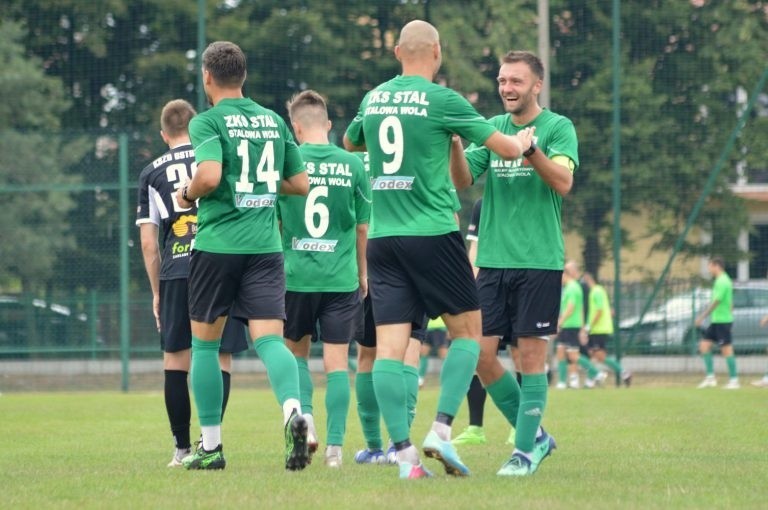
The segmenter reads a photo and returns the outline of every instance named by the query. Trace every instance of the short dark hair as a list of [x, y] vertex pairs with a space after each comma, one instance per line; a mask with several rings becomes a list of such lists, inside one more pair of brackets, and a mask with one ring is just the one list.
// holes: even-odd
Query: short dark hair
[[231, 42], [225, 41], [217, 41], [210, 44], [203, 53], [202, 58], [202, 62], [203, 68], [210, 72], [215, 82], [220, 86], [229, 87], [242, 86], [246, 77], [246, 59], [245, 55], [239, 46]]
[[303, 123], [312, 122], [326, 122], [328, 118], [326, 101], [318, 92], [309, 89], [293, 95], [287, 103], [287, 110], [292, 121], [298, 121]]
[[541, 59], [532, 52], [526, 51], [514, 50], [510, 51], [502, 57], [502, 64], [522, 62], [526, 63], [530, 68], [540, 79], [544, 80], [544, 67]]
[[725, 263], [723, 257], [719, 256], [714, 256], [710, 258], [710, 263], [719, 266], [719, 267], [724, 269], [725, 267]]
[[196, 114], [196, 112], [190, 103], [182, 99], [177, 99], [167, 102], [162, 110], [160, 122], [162, 131], [167, 135], [171, 137], [177, 137], [188, 132], [188, 126], [190, 121]]

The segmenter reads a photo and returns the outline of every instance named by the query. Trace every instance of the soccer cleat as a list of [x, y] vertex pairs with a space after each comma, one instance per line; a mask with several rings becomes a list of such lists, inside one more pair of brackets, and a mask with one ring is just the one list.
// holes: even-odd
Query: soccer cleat
[[584, 384], [584, 388], [587, 389], [591, 389], [595, 388], [596, 384], [596, 380], [590, 378], [586, 378]]
[[569, 388], [574, 389], [579, 389], [580, 386], [579, 381], [579, 377], [578, 375], [574, 373], [569, 377], [568, 386]]
[[184, 458], [192, 453], [191, 448], [181, 449], [176, 448], [173, 456], [171, 460], [167, 465], [167, 467], [179, 467], [183, 466], [182, 460]]
[[497, 473], [498, 476], [528, 476], [533, 474], [532, 465], [531, 461], [522, 454], [516, 451], [506, 463], [501, 467]]
[[330, 445], [326, 448], [325, 455], [325, 466], [332, 468], [340, 468], [342, 465], [342, 451], [341, 446], [335, 445]]
[[764, 377], [764, 378], [754, 381], [750, 382], [752, 386], [759, 387], [768, 388], [768, 377]]
[[307, 438], [308, 430], [308, 426], [306, 420], [294, 409], [285, 426], [285, 468], [288, 470], [301, 470], [305, 468], [309, 461], [309, 454]]
[[706, 376], [704, 380], [696, 387], [699, 389], [708, 388], [717, 386], [717, 382], [715, 377], [713, 376]]
[[730, 390], [740, 389], [740, 384], [738, 378], [731, 378], [727, 384], [723, 386], [723, 389]]
[[418, 382], [418, 386], [419, 388], [423, 388], [425, 381], [424, 377], [419, 377]]
[[390, 439], [386, 453], [386, 464], [394, 465], [398, 464], [397, 453], [396, 449], [394, 445]]
[[222, 445], [220, 443], [214, 450], [208, 451], [201, 446], [192, 453], [182, 459], [182, 463], [185, 468], [189, 470], [213, 470], [224, 469], [226, 465], [226, 461], [223, 455]]
[[561, 381], [556, 384], [556, 389], [561, 390], [567, 389], [567, 387], [568, 387], [566, 383]]
[[433, 429], [431, 430], [426, 437], [422, 446], [423, 451], [427, 457], [436, 459], [444, 465], [447, 474], [455, 476], [467, 476], [470, 474], [468, 468], [463, 464], [451, 442], [442, 440]]
[[483, 429], [481, 426], [469, 425], [465, 430], [451, 441], [455, 445], [475, 445], [486, 444], [487, 440]]
[[532, 473], [536, 471], [543, 460], [549, 456], [557, 447], [555, 439], [552, 436], [542, 429], [543, 433], [536, 441], [534, 445], [534, 449], [531, 455], [531, 464], [530, 468]]
[[608, 374], [607, 372], [600, 370], [595, 378], [595, 383], [599, 385], [601, 385], [607, 380]]
[[354, 457], [355, 462], [359, 464], [387, 464], [387, 457], [384, 452], [380, 449], [370, 449], [366, 448], [357, 452]]
[[633, 375], [630, 371], [624, 370], [621, 374], [621, 380], [623, 384], [628, 388], [631, 384]]
[[399, 465], [399, 475], [400, 479], [412, 479], [429, 478], [433, 476], [431, 472], [424, 467], [422, 463], [416, 465], [406, 462], [401, 462]]

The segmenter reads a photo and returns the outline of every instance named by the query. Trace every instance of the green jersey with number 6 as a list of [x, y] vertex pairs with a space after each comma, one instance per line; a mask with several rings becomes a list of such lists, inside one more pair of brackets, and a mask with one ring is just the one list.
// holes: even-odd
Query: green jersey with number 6
[[280, 196], [278, 202], [279, 213], [282, 225], [287, 290], [299, 292], [351, 292], [359, 287], [356, 244], [357, 240], [356, 227], [360, 224], [368, 223], [370, 212], [370, 184], [360, 158], [334, 145], [327, 144], [323, 145], [304, 143], [299, 148], [309, 176], [310, 190], [307, 196]]
[[212, 253], [251, 254], [272, 253], [282, 251], [275, 206], [282, 179], [304, 172], [304, 165], [297, 146], [283, 119], [274, 112], [261, 106], [249, 98], [229, 98], [219, 101], [215, 106], [193, 118], [188, 128], [198, 164], [205, 161], [217, 161], [222, 163], [221, 181], [215, 190], [199, 200], [198, 229], [194, 248]]
[[[480, 227], [483, 234], [478, 243], [477, 266], [486, 268], [562, 270], [564, 265], [564, 246], [561, 223], [562, 197], [543, 181], [528, 160], [522, 157], [515, 160], [503, 160], [486, 148], [473, 144], [466, 149], [465, 154], [474, 180], [488, 170], [483, 197]], [[535, 126], [535, 140], [538, 147], [547, 157], [568, 167], [572, 173], [578, 166], [578, 143], [574, 126], [568, 118], [545, 109], [530, 123], [522, 126], [513, 125], [511, 114], [506, 114], [494, 117], [489, 121], [503, 133], [512, 135], [529, 126]]]
[[497, 130], [473, 108], [467, 100], [453, 90], [437, 85], [420, 76], [398, 76], [368, 93], [362, 101], [359, 112], [345, 133], [352, 144], [359, 146], [365, 145], [369, 154], [373, 201], [369, 237], [442, 235], [459, 229], [454, 217], [455, 198], [448, 168], [451, 135], [455, 133], [477, 144], [481, 144]]

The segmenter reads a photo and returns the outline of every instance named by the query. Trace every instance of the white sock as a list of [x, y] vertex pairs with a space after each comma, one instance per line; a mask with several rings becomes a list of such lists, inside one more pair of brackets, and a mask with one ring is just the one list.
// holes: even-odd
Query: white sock
[[438, 436], [444, 441], [450, 441], [452, 431], [451, 426], [446, 424], [435, 421], [433, 422], [431, 430], [435, 431]]
[[397, 459], [398, 463], [407, 462], [413, 465], [418, 465], [420, 462], [418, 451], [415, 446], [412, 445], [404, 449], [397, 451]]
[[212, 451], [221, 444], [221, 425], [216, 425], [214, 426], [201, 426], [201, 430], [203, 445], [203, 449], [207, 451]]
[[303, 414], [302, 417], [306, 420], [308, 427], [308, 434], [314, 438], [316, 439], [317, 437], [315, 428], [314, 419], [312, 414]]
[[537, 430], [537, 432], [535, 438], [538, 439], [543, 436], [543, 434], [544, 432], [542, 427], [540, 425]]
[[515, 449], [512, 455], [517, 454], [519, 454], [526, 458], [529, 462], [530, 461], [532, 460], [531, 456], [532, 452], [530, 453], [523, 452], [520, 450], [516, 448]]
[[290, 399], [290, 398], [284, 401], [282, 406], [284, 418], [284, 424], [287, 423], [294, 409], [301, 415], [301, 407], [300, 403], [298, 399]]

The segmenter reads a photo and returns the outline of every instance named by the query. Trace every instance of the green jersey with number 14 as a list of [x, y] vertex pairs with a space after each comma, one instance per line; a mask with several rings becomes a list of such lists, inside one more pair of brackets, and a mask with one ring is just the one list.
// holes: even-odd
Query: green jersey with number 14
[[454, 91], [438, 85], [418, 76], [398, 76], [368, 93], [362, 101], [359, 112], [349, 127], [346, 134], [351, 143], [358, 146], [365, 145], [369, 154], [373, 200], [369, 237], [440, 235], [459, 230], [454, 218], [455, 198], [448, 168], [451, 135], [455, 133], [477, 144], [481, 144], [497, 130], [473, 108], [467, 100]]
[[327, 144], [323, 145], [305, 143], [298, 147], [305, 161], [311, 190], [307, 196], [279, 196], [278, 205], [282, 226], [287, 290], [299, 292], [351, 292], [359, 287], [356, 244], [357, 240], [356, 225], [368, 223], [370, 213], [370, 184], [360, 158], [334, 145]]
[[276, 201], [282, 179], [301, 173], [305, 169], [299, 151], [283, 119], [274, 112], [261, 106], [247, 98], [228, 98], [220, 101], [215, 106], [193, 118], [188, 128], [198, 164], [205, 161], [219, 161], [222, 165], [221, 181], [215, 190], [199, 200], [197, 235], [195, 241], [195, 249], [214, 253], [253, 254], [281, 252], [281, 243], [275, 208]]

